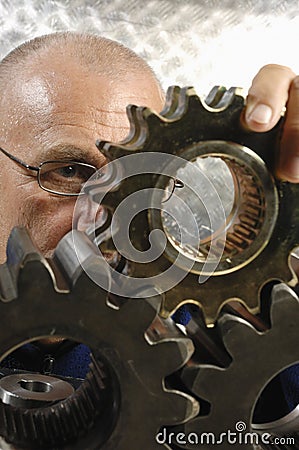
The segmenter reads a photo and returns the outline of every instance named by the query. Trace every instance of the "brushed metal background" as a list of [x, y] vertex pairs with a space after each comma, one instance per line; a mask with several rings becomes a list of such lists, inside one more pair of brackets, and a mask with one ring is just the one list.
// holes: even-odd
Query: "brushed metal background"
[[253, 76], [260, 66], [270, 62], [274, 62], [290, 66], [299, 73], [297, 45], [299, 41], [299, 0], [148, 0], [0, 0], [0, 56], [4, 56], [8, 51], [25, 40], [43, 34], [55, 31], [70, 30], [87, 31], [100, 34], [124, 43], [146, 59], [154, 68], [164, 87], [174, 84], [195, 86], [199, 94], [207, 93], [214, 84], [235, 85], [248, 87]]

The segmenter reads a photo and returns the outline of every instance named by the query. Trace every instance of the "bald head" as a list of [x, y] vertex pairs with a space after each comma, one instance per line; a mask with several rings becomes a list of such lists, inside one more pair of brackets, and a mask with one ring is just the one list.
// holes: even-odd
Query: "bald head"
[[[59, 33], [35, 39], [24, 44], [9, 54], [0, 65], [0, 146], [32, 166], [39, 166], [42, 162], [52, 160], [79, 160], [100, 168], [104, 160], [94, 143], [98, 139], [116, 142], [126, 137], [130, 129], [125, 106], [132, 104], [149, 107], [159, 111], [163, 108], [163, 96], [160, 86], [148, 65], [134, 53], [117, 43], [100, 37], [69, 33]], [[0, 257], [3, 261], [7, 238], [13, 226], [19, 225], [26, 226], [31, 232], [41, 250], [47, 255], [51, 254], [61, 237], [72, 228], [72, 216], [76, 198], [59, 197], [42, 190], [38, 185], [35, 172], [31, 172], [17, 165], [0, 152], [0, 189], [7, 194], [0, 197], [0, 210], [1, 214], [0, 231], [2, 237]]]
[[29, 65], [37, 65], [41, 63], [46, 59], [56, 58], [60, 56], [63, 60], [67, 56], [79, 65], [91, 70], [96, 73], [110, 77], [117, 81], [130, 71], [134, 75], [144, 74], [161, 88], [159, 82], [151, 68], [146, 62], [130, 49], [115, 41], [100, 36], [70, 32], [64, 32], [60, 33], [55, 33], [38, 37], [24, 43], [9, 53], [0, 63], [0, 77], [10, 76], [14, 72], [23, 70]]

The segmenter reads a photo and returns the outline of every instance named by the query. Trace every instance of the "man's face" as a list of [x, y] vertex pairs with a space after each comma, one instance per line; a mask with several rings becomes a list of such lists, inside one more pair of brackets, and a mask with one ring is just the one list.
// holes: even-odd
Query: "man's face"
[[[104, 158], [95, 146], [96, 138], [116, 142], [124, 138], [128, 134], [129, 125], [125, 110], [127, 104], [146, 105], [160, 112], [163, 100], [153, 79], [142, 74], [138, 77], [128, 74], [123, 81], [118, 82], [96, 74], [79, 66], [70, 58], [61, 59], [53, 57], [49, 61], [29, 66], [24, 72], [15, 75], [8, 83], [3, 93], [1, 105], [0, 138], [0, 146], [27, 163], [37, 166], [43, 161], [60, 159], [79, 160], [93, 165], [99, 168], [104, 162]], [[17, 225], [28, 227], [37, 245], [46, 256], [50, 256], [59, 241], [72, 227], [72, 216], [76, 198], [56, 196], [41, 189], [36, 180], [36, 173], [27, 171], [0, 153], [0, 184], [2, 194], [0, 198], [1, 224], [0, 263], [6, 260], [5, 251], [7, 239], [12, 228]]]

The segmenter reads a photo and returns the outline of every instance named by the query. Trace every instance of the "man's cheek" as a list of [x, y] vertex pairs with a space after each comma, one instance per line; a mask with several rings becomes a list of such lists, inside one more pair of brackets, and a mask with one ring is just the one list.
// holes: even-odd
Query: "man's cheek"
[[55, 248], [60, 239], [72, 228], [72, 221], [74, 206], [74, 201], [67, 198], [61, 200], [54, 197], [52, 202], [47, 199], [35, 198], [28, 202], [26, 202], [25, 207], [19, 216], [18, 225], [24, 226], [28, 228], [36, 244], [45, 256], [49, 256]]

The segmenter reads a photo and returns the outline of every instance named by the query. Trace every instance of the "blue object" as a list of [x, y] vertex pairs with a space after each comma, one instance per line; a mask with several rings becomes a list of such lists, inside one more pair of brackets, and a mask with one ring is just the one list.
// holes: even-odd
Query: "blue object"
[[[52, 373], [61, 376], [84, 379], [88, 373], [91, 360], [89, 347], [83, 344], [73, 344], [75, 345], [58, 356], [54, 354], [54, 361]], [[37, 372], [41, 372], [44, 363], [46, 354], [37, 346], [33, 344], [26, 344], [4, 359], [1, 364], [2, 367]], [[280, 379], [284, 396], [290, 412], [299, 404], [299, 363], [285, 370], [280, 375]], [[187, 325], [191, 318], [191, 315], [186, 304], [176, 311], [172, 318], [177, 324]]]
[[297, 407], [299, 403], [299, 364], [295, 364], [289, 368], [284, 370], [280, 375], [283, 392], [287, 403], [290, 409], [290, 411]]
[[186, 305], [183, 305], [173, 314], [172, 319], [178, 324], [180, 324], [186, 326], [191, 319], [191, 315]]

